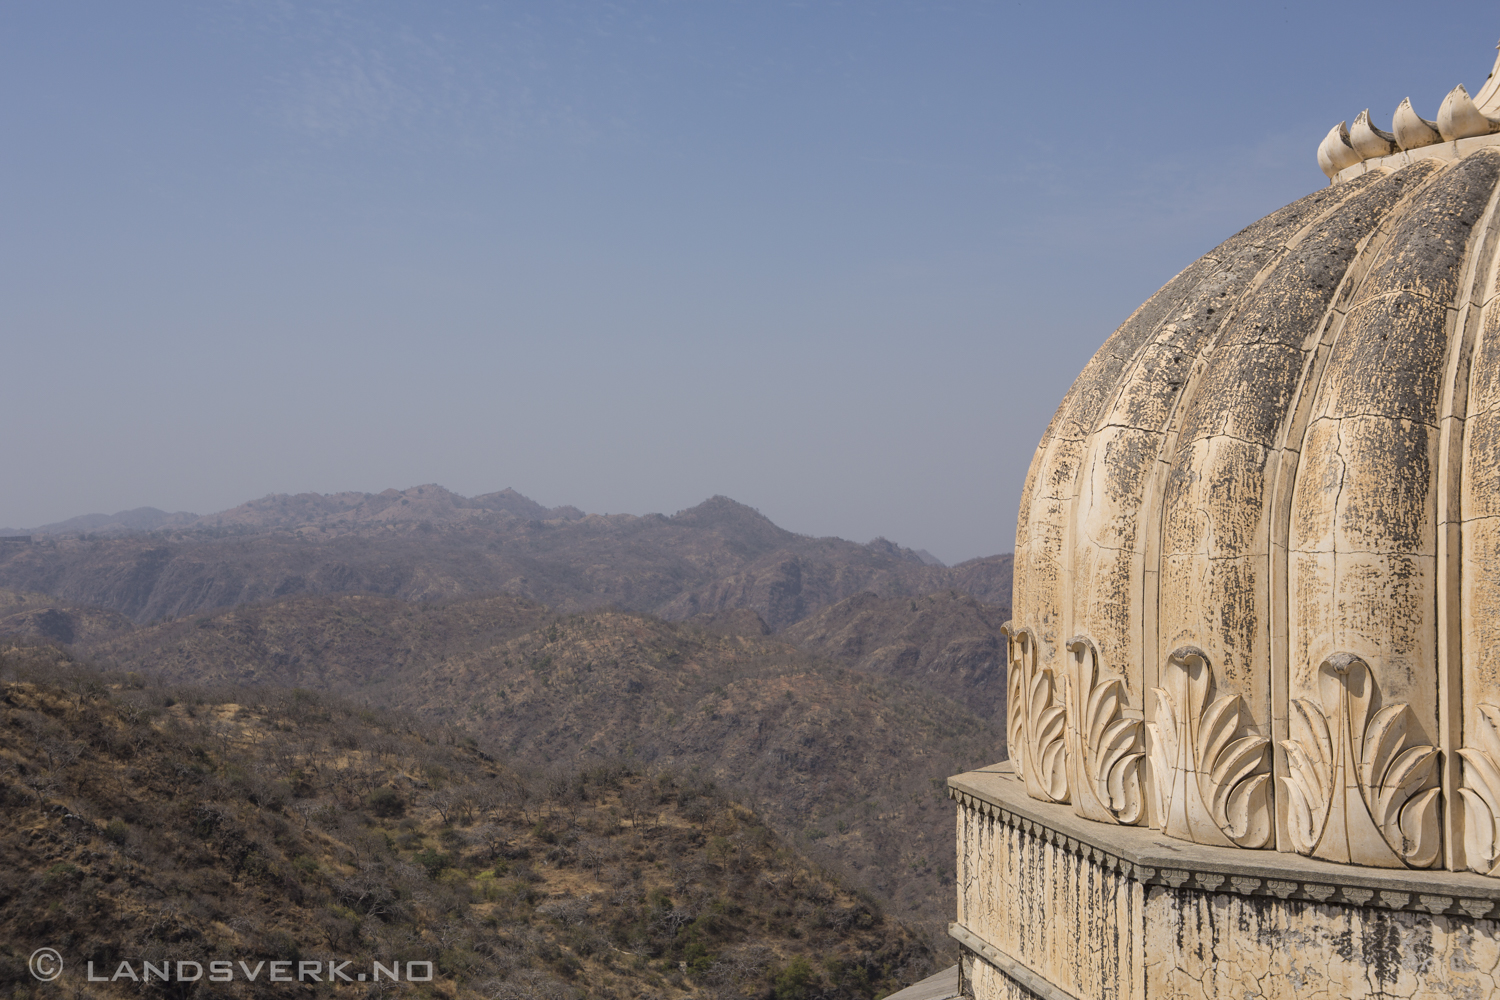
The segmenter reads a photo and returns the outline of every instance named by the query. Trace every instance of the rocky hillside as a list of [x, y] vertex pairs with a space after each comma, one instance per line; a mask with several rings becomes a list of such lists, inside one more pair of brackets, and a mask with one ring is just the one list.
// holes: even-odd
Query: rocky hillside
[[[305, 976], [328, 979], [333, 961], [352, 987], [379, 962], [421, 975], [429, 961], [433, 981], [402, 984], [403, 996], [499, 1000], [664, 997], [854, 1000], [877, 997], [920, 978], [934, 963], [918, 935], [812, 863], [705, 775], [614, 759], [541, 771], [511, 765], [466, 735], [300, 691], [175, 688], [83, 670], [48, 650], [10, 648], [0, 661], [0, 994], [181, 997], [210, 994], [184, 976], [228, 974], [233, 981], [211, 987], [214, 997], [286, 996], [272, 975], [305, 977], [293, 990], [318, 991]], [[61, 981], [39, 988], [27, 970], [28, 956], [41, 947], [57, 948], [66, 963]], [[142, 983], [147, 963], [172, 978]], [[108, 983], [85, 983], [89, 963]]]
[[718, 782], [760, 813], [778, 834], [888, 902], [894, 912], [917, 923], [940, 947], [952, 900], [951, 809], [942, 792], [945, 776], [1002, 758], [1004, 729], [906, 679], [810, 656], [778, 636], [765, 635], [755, 615], [712, 616], [703, 623], [674, 623], [639, 614], [604, 610], [563, 616], [516, 597], [417, 606], [383, 597], [294, 598], [166, 623], [79, 648], [114, 669], [181, 681], [315, 688], [375, 706], [397, 707], [462, 729], [535, 767], [627, 759], [637, 766], [691, 769]]
[[896, 679], [950, 698], [1003, 729], [1006, 699], [1005, 646], [1000, 629], [1007, 617], [1004, 610], [952, 589], [914, 598], [890, 598], [867, 592], [851, 597], [789, 627], [780, 637], [808, 652], [820, 655], [862, 671]]
[[104, 608], [143, 623], [287, 596], [364, 593], [424, 602], [499, 593], [527, 598], [568, 613], [610, 606], [681, 620], [700, 614], [750, 608], [775, 631], [866, 590], [887, 597], [910, 597], [956, 588], [985, 603], [1009, 606], [1011, 556], [976, 559], [952, 568], [928, 564], [920, 554], [880, 539], [868, 544], [791, 534], [748, 507], [720, 496], [673, 515], [585, 515], [573, 508], [544, 508], [511, 490], [469, 499], [429, 485], [375, 494], [274, 496], [185, 522], [168, 514], [154, 530], [125, 529], [150, 518], [118, 518], [108, 532], [39, 533], [31, 541], [0, 544], [0, 586], [47, 594], [63, 604]]
[[91, 643], [108, 639], [134, 631], [134, 624], [122, 614], [98, 608], [63, 605], [48, 595], [29, 593], [0, 589], [0, 640], [7, 639], [39, 640], [62, 644]]

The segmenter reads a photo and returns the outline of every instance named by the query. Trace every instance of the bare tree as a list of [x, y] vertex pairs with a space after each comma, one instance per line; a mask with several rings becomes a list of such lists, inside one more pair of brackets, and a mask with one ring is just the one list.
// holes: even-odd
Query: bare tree
[[495, 823], [485, 823], [473, 829], [470, 835], [473, 842], [483, 845], [487, 851], [488, 858], [492, 860], [497, 857], [507, 841], [506, 830]]

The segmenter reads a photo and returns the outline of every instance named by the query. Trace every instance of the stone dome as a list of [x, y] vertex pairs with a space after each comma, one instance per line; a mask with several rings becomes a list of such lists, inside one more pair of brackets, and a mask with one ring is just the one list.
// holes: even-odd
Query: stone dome
[[1110, 336], [1064, 397], [1032, 460], [1018, 516], [1008, 682], [1008, 753], [1030, 796], [1100, 823], [1147, 826], [1195, 844], [1284, 851], [1360, 866], [1500, 870], [1500, 409], [1500, 122], [1479, 136], [1461, 101], [1445, 121], [1470, 121], [1468, 134], [1410, 148], [1374, 147], [1367, 113], [1358, 124], [1363, 151], [1331, 160], [1333, 183], [1239, 232], [1178, 274]]

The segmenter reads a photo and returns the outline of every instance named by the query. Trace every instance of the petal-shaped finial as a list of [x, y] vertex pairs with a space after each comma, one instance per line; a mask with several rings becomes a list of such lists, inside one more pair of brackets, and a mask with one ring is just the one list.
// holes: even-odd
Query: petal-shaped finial
[[1461, 83], [1451, 91], [1444, 100], [1437, 117], [1437, 127], [1444, 140], [1449, 141], [1488, 134], [1495, 130], [1495, 124], [1479, 110]]
[[1418, 148], [1439, 142], [1442, 138], [1435, 123], [1422, 118], [1415, 112], [1408, 97], [1398, 107], [1393, 117], [1393, 134], [1398, 145], [1403, 151]]
[[1365, 159], [1389, 155], [1397, 151], [1393, 135], [1377, 128], [1371, 122], [1368, 108], [1356, 118], [1350, 132], [1351, 145], [1360, 156]]
[[1327, 135], [1318, 148], [1317, 157], [1320, 168], [1331, 180], [1340, 170], [1360, 162], [1363, 157], [1351, 146], [1349, 133], [1345, 122], [1339, 122]]
[[[1473, 97], [1476, 106], [1487, 116], [1500, 115], [1500, 52], [1497, 52], [1496, 62], [1485, 82]], [[1500, 50], [1499, 44], [1496, 50]]]

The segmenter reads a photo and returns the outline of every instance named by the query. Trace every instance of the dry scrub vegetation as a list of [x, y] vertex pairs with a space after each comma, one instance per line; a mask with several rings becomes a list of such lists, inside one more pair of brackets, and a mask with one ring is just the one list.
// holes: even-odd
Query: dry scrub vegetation
[[[356, 701], [407, 710], [433, 724], [457, 726], [525, 767], [595, 767], [626, 759], [639, 769], [697, 769], [756, 811], [777, 834], [848, 882], [866, 887], [945, 955], [954, 954], [945, 932], [953, 913], [953, 815], [945, 778], [1002, 757], [1004, 733], [959, 704], [899, 678], [870, 673], [808, 655], [775, 636], [734, 634], [634, 613], [606, 611], [560, 616], [533, 602], [503, 596], [447, 603], [414, 604], [370, 596], [289, 599], [156, 625], [86, 649], [106, 665], [177, 681], [312, 688]], [[922, 600], [919, 607], [962, 606], [960, 599]]]
[[[586, 768], [517, 769], [485, 752], [470, 736], [298, 689], [173, 687], [133, 674], [99, 673], [54, 647], [9, 647], [0, 658], [0, 995], [34, 996], [25, 960], [34, 947], [56, 946], [69, 961], [69, 975], [43, 988], [50, 995], [125, 995], [149, 991], [134, 983], [83, 984], [82, 965], [112, 970], [122, 961], [328, 959], [434, 961], [435, 982], [402, 987], [401, 995], [492, 998], [758, 997], [774, 1000], [879, 997], [928, 973], [933, 957], [921, 939], [868, 895], [850, 890], [782, 842], [755, 814], [694, 770], [655, 769], [595, 755]], [[238, 981], [227, 986], [153, 982], [149, 993], [164, 996], [273, 996], [271, 984]], [[358, 997], [373, 986], [297, 987]]]

